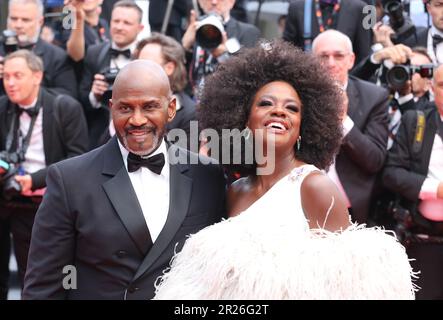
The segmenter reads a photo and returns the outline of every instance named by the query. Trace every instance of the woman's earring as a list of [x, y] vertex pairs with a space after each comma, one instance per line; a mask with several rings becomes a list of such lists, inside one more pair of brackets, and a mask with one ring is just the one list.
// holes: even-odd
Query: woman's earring
[[247, 141], [251, 139], [252, 133], [251, 129], [247, 126], [246, 126], [244, 130], [241, 133], [241, 134], [245, 139]]
[[299, 137], [297, 139], [297, 151], [300, 151], [301, 145], [301, 137], [299, 134]]

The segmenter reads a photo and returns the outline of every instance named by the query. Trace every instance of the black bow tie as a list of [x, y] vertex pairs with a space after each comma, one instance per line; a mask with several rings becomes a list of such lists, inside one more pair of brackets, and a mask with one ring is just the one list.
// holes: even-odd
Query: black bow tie
[[112, 48], [111, 49], [111, 58], [116, 58], [120, 55], [122, 55], [129, 59], [131, 58], [131, 51], [128, 49], [124, 50], [120, 50]]
[[38, 115], [38, 111], [39, 111], [37, 107], [36, 106], [29, 108], [22, 108], [18, 106], [17, 107], [17, 111], [20, 116], [23, 112], [24, 112], [28, 114], [31, 118]]
[[441, 44], [439, 43], [443, 42], [443, 37], [442, 37], [439, 35], [434, 35], [432, 36], [433, 42], [433, 47], [436, 48], [438, 44]]
[[165, 163], [164, 153], [160, 153], [150, 157], [144, 158], [133, 153], [129, 153], [127, 160], [128, 168], [128, 172], [133, 172], [137, 171], [141, 167], [145, 167], [155, 173], [159, 175]]

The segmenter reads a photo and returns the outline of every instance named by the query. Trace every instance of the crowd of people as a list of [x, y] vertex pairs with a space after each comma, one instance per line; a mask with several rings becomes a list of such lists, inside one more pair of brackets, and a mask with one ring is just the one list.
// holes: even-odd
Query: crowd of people
[[[134, 0], [67, 0], [60, 4], [71, 8], [73, 26], [66, 28], [66, 16], [44, 21], [50, 9], [40, 0], [8, 0], [7, 26], [0, 39], [0, 299], [7, 299], [11, 245], [16, 256], [23, 299], [221, 299], [379, 299], [443, 299], [443, 143], [443, 0], [423, 1], [432, 23], [428, 28], [413, 25], [401, 1], [325, 0], [291, 0], [281, 39], [263, 40], [259, 29], [247, 21], [245, 1], [225, 0], [175, 1], [165, 24], [167, 1], [149, 0], [149, 21], [143, 21], [143, 11]], [[376, 23], [370, 29], [363, 24], [368, 3], [377, 9]], [[75, 288], [66, 286], [64, 267], [76, 267]], [[150, 25], [150, 37], [138, 39], [146, 24]], [[232, 134], [227, 141], [222, 136], [227, 130]]]

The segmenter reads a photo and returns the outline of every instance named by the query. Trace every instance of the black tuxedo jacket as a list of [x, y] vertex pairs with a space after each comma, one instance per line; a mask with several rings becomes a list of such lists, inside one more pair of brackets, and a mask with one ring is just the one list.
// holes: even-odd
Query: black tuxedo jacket
[[[196, 164], [197, 155], [171, 145], [169, 149], [181, 159], [192, 159], [185, 164], [170, 164], [170, 200], [168, 217], [165, 225], [152, 247], [149, 250], [149, 234], [144, 217], [123, 161], [115, 136], [105, 145], [79, 157], [67, 160], [50, 167], [47, 181], [48, 185], [46, 193], [35, 219], [23, 294], [23, 299], [151, 299], [154, 295], [154, 282], [168, 266], [175, 250], [180, 250], [186, 236], [220, 220], [225, 214], [225, 180], [221, 167], [212, 163], [206, 165]], [[75, 265], [77, 272], [77, 290], [63, 290], [63, 268], [67, 265]]]
[[[337, 25], [336, 29], [347, 35], [352, 41], [357, 60], [359, 61], [366, 57], [369, 53], [371, 43], [370, 39], [371, 35], [370, 31], [363, 28], [362, 22], [364, 18], [363, 9], [366, 4], [359, 0], [342, 0], [340, 11], [338, 15]], [[283, 39], [290, 42], [299, 47], [304, 49], [304, 41], [303, 37], [304, 29], [304, 0], [296, 0], [290, 3], [288, 10], [288, 15], [286, 21], [285, 29], [283, 35]], [[313, 1], [311, 24], [311, 35], [312, 41], [320, 32], [318, 22], [315, 12], [315, 2]]]
[[[43, 114], [43, 140], [45, 160], [47, 166], [67, 158], [82, 154], [87, 151], [88, 143], [86, 121], [79, 103], [69, 96], [65, 95], [61, 99], [59, 103], [59, 120], [54, 114], [54, 103], [56, 96], [42, 88], [39, 95], [38, 103], [41, 103]], [[0, 150], [5, 150], [6, 141], [11, 123], [16, 115], [15, 111], [16, 105], [9, 101], [7, 96], [0, 97]], [[39, 189], [46, 185], [45, 180], [47, 168], [43, 169], [31, 174], [33, 182], [33, 189]]]
[[416, 203], [423, 183], [427, 176], [432, 149], [437, 130], [437, 121], [436, 123], [437, 110], [435, 104], [431, 103], [423, 111], [425, 115], [426, 121], [425, 129], [421, 149], [417, 152], [413, 152], [413, 147], [415, 138], [417, 123], [417, 112], [412, 110], [405, 113], [402, 118], [400, 127], [393, 145], [389, 151], [385, 167], [383, 173], [383, 183], [387, 188], [403, 197], [413, 203]]
[[111, 42], [104, 42], [99, 44], [90, 46], [87, 51], [84, 60], [83, 73], [79, 88], [80, 97], [85, 113], [88, 124], [90, 148], [98, 147], [100, 138], [108, 128], [110, 119], [110, 113], [107, 105], [96, 109], [92, 107], [89, 101], [89, 94], [91, 89], [95, 74], [104, 72], [110, 66], [111, 60], [111, 56], [110, 52], [111, 46]]
[[[77, 89], [78, 91], [77, 83], [72, 61], [68, 56], [64, 50], [54, 45], [48, 43], [41, 39], [39, 39], [32, 50], [35, 54], [42, 58], [44, 66], [44, 76], [42, 84], [45, 87], [53, 90], [59, 93], [66, 94], [76, 98], [78, 94]], [[0, 57], [5, 55], [3, 47], [0, 45]], [[3, 83], [1, 83], [0, 93], [4, 93]]]
[[387, 91], [368, 82], [349, 77], [347, 92], [349, 100], [348, 113], [349, 117], [354, 121], [354, 126], [344, 139], [341, 147], [339, 153], [336, 158], [336, 170], [345, 191], [351, 203], [353, 216], [352, 218], [360, 223], [365, 223], [367, 219], [372, 190], [373, 190], [377, 172], [381, 170], [385, 160], [388, 137], [388, 95]]
[[239, 42], [242, 46], [251, 47], [255, 46], [258, 41], [260, 37], [260, 31], [257, 27], [252, 24], [241, 22], [237, 20], [232, 17], [231, 16], [229, 20], [225, 26], [225, 30], [228, 38], [236, 37]]

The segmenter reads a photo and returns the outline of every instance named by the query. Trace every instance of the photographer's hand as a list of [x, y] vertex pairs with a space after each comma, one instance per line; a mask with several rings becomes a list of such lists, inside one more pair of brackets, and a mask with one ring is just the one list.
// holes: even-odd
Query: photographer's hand
[[226, 32], [223, 32], [222, 37], [222, 43], [216, 48], [211, 51], [211, 53], [213, 57], [217, 58], [222, 55], [226, 52], [228, 51], [226, 45], [227, 40], [227, 36]]
[[400, 97], [402, 97], [407, 96], [407, 95], [412, 93], [412, 81], [410, 80], [408, 80], [402, 88], [398, 90], [397, 91]]
[[25, 194], [31, 191], [32, 185], [32, 179], [31, 175], [27, 174], [28, 175], [17, 175], [15, 176], [15, 180], [19, 183], [20, 183], [22, 189], [20, 193]]
[[95, 74], [94, 79], [92, 86], [91, 91], [94, 95], [97, 100], [100, 101], [103, 95], [109, 87], [109, 85], [105, 80], [105, 79], [104, 75], [100, 74]]
[[194, 10], [190, 10], [190, 17], [188, 27], [185, 33], [182, 38], [182, 44], [183, 48], [187, 51], [192, 51], [196, 38], [197, 21], [196, 14]]
[[391, 60], [393, 64], [405, 64], [412, 54], [412, 50], [408, 46], [401, 44], [399, 44], [394, 46], [384, 48], [381, 50], [373, 54], [373, 58], [377, 63], [381, 63], [385, 60]]
[[391, 34], [395, 34], [394, 30], [389, 26], [385, 25], [381, 22], [377, 22], [373, 28], [374, 38], [374, 42], [376, 43], [380, 43], [386, 48], [394, 45], [391, 40], [391, 37], [390, 39]]

